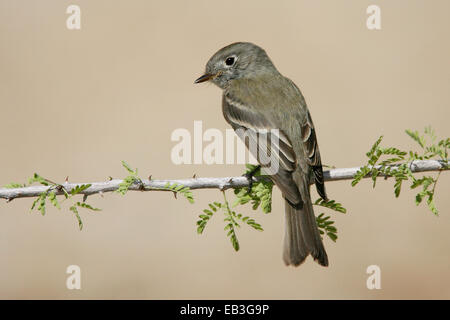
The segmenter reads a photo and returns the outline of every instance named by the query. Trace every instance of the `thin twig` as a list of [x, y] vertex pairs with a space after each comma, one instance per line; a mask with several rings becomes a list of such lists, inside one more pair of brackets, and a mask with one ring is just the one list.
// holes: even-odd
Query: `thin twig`
[[[129, 191], [172, 191], [165, 188], [167, 183], [174, 184], [180, 184], [191, 189], [216, 189], [225, 190], [231, 188], [249, 187], [249, 179], [245, 176], [237, 176], [239, 177], [205, 178], [198, 178], [167, 180], [143, 180], [130, 186]], [[87, 196], [98, 193], [103, 194], [107, 192], [112, 192], [118, 189], [123, 180], [117, 179], [113, 179], [105, 182], [79, 183], [68, 183], [67, 181], [61, 184], [65, 191], [69, 193], [76, 187], [85, 184], [91, 184], [91, 186], [79, 193]], [[0, 188], [0, 198], [7, 199], [9, 202], [16, 198], [36, 197], [49, 190], [49, 186], [31, 186], [19, 188]], [[449, 162], [446, 163], [440, 160], [418, 160], [410, 163], [411, 172], [441, 171], [450, 169]], [[324, 171], [324, 180], [328, 181], [351, 180], [360, 168], [354, 167], [352, 168], [340, 168]], [[62, 188], [54, 188], [55, 195], [64, 195]], [[264, 177], [253, 177], [254, 181], [258, 181], [258, 179], [264, 179]], [[392, 165], [393, 169], [399, 165]]]

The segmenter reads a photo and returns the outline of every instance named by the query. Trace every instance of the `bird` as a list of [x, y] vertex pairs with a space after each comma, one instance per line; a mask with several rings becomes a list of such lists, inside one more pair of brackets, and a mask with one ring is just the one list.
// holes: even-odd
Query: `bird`
[[[279, 72], [263, 48], [249, 42], [236, 42], [219, 49], [207, 62], [204, 74], [194, 81], [195, 83], [212, 82], [222, 90], [222, 111], [225, 119], [244, 142], [250, 152], [280, 190], [285, 201], [285, 232], [283, 246], [283, 260], [286, 265], [297, 266], [301, 265], [309, 255], [321, 266], [328, 266], [328, 257], [317, 225], [310, 193], [310, 184], [315, 183], [317, 191], [321, 198], [328, 202], [325, 188], [322, 165], [315, 128], [304, 98], [299, 88], [289, 79]], [[277, 160], [276, 170], [269, 168], [267, 160], [270, 156]], [[261, 143], [262, 135], [267, 143]], [[258, 146], [252, 149], [249, 145]]]

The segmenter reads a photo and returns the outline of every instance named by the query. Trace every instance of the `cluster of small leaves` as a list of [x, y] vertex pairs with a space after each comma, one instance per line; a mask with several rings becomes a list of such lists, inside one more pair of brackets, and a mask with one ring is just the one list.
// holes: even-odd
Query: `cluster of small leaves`
[[438, 178], [434, 178], [429, 176], [425, 176], [419, 179], [414, 178], [411, 189], [419, 188], [417, 187], [421, 186], [423, 190], [416, 194], [415, 200], [417, 205], [421, 203], [424, 198], [427, 198], [426, 202], [430, 210], [436, 215], [439, 213], [435, 205], [434, 200], [434, 194], [435, 188]]
[[[421, 178], [416, 178], [409, 167], [409, 163], [416, 160], [426, 160], [436, 158], [448, 164], [448, 150], [450, 147], [450, 138], [437, 141], [434, 131], [431, 127], [426, 127], [422, 136], [418, 131], [406, 130], [406, 132], [412, 139], [418, 143], [421, 148], [421, 152], [413, 151], [406, 152], [393, 147], [389, 148], [384, 148], [380, 147], [383, 136], [378, 139], [366, 155], [369, 159], [367, 164], [359, 169], [352, 182], [352, 187], [360, 182], [363, 177], [370, 176], [373, 182], [373, 187], [376, 187], [376, 181], [378, 176], [393, 177], [395, 181], [394, 186], [394, 195], [399, 198], [403, 182], [409, 180], [411, 181], [410, 189], [422, 187], [422, 191], [416, 194], [416, 205], [420, 204], [425, 197], [427, 204], [432, 212], [437, 215], [438, 211], [434, 202], [434, 191], [440, 175], [440, 171], [436, 177], [428, 176], [424, 176]], [[381, 160], [383, 156], [387, 156], [387, 158]]]
[[[239, 205], [244, 205], [250, 202], [253, 210], [257, 210], [260, 206], [264, 213], [271, 213], [273, 183], [268, 176], [262, 175], [259, 166], [246, 164], [246, 172], [243, 174], [250, 177], [256, 177], [258, 181], [254, 181], [250, 190], [246, 187], [240, 188], [236, 188], [234, 192], [236, 199], [233, 204], [233, 208]], [[225, 230], [235, 250], [239, 250], [239, 243], [236, 234], [236, 228], [240, 228], [240, 221], [259, 231], [263, 231], [261, 225], [251, 218], [247, 216], [243, 217], [242, 214], [238, 214], [230, 208], [226, 199], [224, 203], [215, 202], [208, 204], [209, 208], [204, 210], [199, 216], [197, 223], [197, 233], [202, 234], [207, 224], [215, 213], [221, 209], [223, 210], [226, 216], [225, 221], [226, 223]], [[321, 234], [326, 234], [331, 240], [335, 242], [337, 238], [337, 229], [333, 226], [334, 222], [330, 220], [330, 216], [324, 217], [324, 212], [315, 218]], [[318, 199], [314, 204], [315, 205], [327, 208], [337, 212], [346, 213], [346, 209], [339, 203], [333, 200], [326, 201], [322, 199]]]
[[88, 209], [94, 211], [101, 211], [101, 209], [92, 207], [92, 206], [84, 202], [79, 202], [79, 201], [77, 202], [68, 209], [73, 212], [75, 215], [77, 219], [80, 231], [83, 227], [83, 223], [79, 214], [78, 209], [79, 208], [83, 208]]
[[[223, 192], [224, 198], [224, 203], [214, 202], [208, 205], [211, 210], [207, 209], [203, 210], [204, 214], [201, 214], [197, 223], [197, 231], [200, 235], [204, 230], [207, 223], [217, 210], [221, 208], [226, 216], [224, 220], [227, 223], [225, 229], [233, 247], [237, 251], [240, 249], [235, 229], [240, 227], [239, 221], [259, 231], [263, 231], [263, 227], [252, 218], [238, 214], [230, 208], [229, 204], [226, 198], [225, 192]], [[237, 188], [233, 191], [237, 198], [233, 204], [233, 208], [239, 205], [243, 205], [251, 202], [253, 210], [257, 210], [260, 206], [264, 213], [271, 213], [272, 194], [273, 184], [269, 179], [258, 179], [258, 181], [254, 181], [250, 190], [247, 188]], [[244, 175], [251, 177], [249, 178], [257, 177], [262, 178], [259, 166], [248, 164], [246, 164], [246, 171]]]
[[[49, 194], [47, 191], [42, 193], [33, 201], [33, 202], [30, 210], [32, 211], [37, 205], [37, 210], [40, 211], [43, 216], [45, 215], [46, 211], [46, 199]], [[52, 194], [51, 198], [53, 198], [53, 196]], [[53, 195], [53, 191], [52, 193]]]
[[[393, 147], [389, 148], [382, 148], [379, 146], [384, 136], [380, 136], [366, 155], [368, 159], [368, 163], [359, 169], [354, 178], [351, 184], [354, 186], [360, 182], [365, 177], [370, 175], [373, 181], [373, 188], [376, 184], [376, 180], [379, 175], [390, 176], [395, 177], [396, 184], [395, 185], [395, 192], [397, 197], [399, 195], [402, 181], [407, 180], [407, 176], [409, 168], [406, 166], [400, 166], [392, 167], [392, 165], [404, 160], [407, 153], [398, 149]], [[379, 163], [378, 162], [382, 156], [388, 156], [388, 158], [383, 160]]]
[[[38, 183], [48, 187], [45, 191], [38, 195], [32, 204], [31, 211], [35, 209], [45, 216], [47, 205], [47, 199], [55, 208], [62, 209], [56, 195], [63, 193], [65, 200], [67, 200], [91, 187], [91, 184], [84, 184], [78, 185], [73, 188], [69, 192], [63, 185], [55, 183], [35, 173], [29, 180], [27, 184], [16, 183], [14, 182], [4, 186], [7, 188], [21, 188], [26, 187], [34, 183]], [[123, 167], [127, 170], [129, 174], [119, 185], [117, 192], [124, 196], [133, 184], [138, 184], [144, 189], [144, 185], [138, 174], [138, 170], [133, 170], [124, 160], [122, 163]], [[79, 208], [82, 208], [94, 211], [100, 211], [100, 209], [92, 206], [85, 202], [87, 197], [85, 194], [82, 202], [78, 201], [72, 204], [68, 209], [75, 215], [80, 231], [83, 227], [83, 223], [79, 212]], [[174, 184], [167, 183], [163, 188], [158, 188], [158, 190], [163, 190], [172, 191], [175, 195], [179, 193], [183, 195], [190, 203], [194, 202], [193, 195], [189, 187], [174, 183]]]
[[323, 207], [328, 208], [334, 211], [346, 214], [346, 210], [342, 205], [342, 204], [337, 202], [334, 200], [330, 200], [326, 201], [321, 198], [318, 198], [314, 203], [314, 205]]
[[[323, 212], [316, 217], [316, 222], [319, 229], [320, 234], [323, 235], [325, 234], [335, 243], [338, 237], [337, 234], [337, 230], [335, 226], [332, 225], [335, 223], [333, 220], [330, 220], [331, 216], [326, 216]], [[346, 209], [339, 203], [334, 200], [330, 200], [326, 201], [319, 197], [314, 203], [314, 205], [324, 207], [340, 213], [346, 213]]]
[[260, 231], [264, 231], [260, 224], [253, 219], [248, 216], [243, 216], [242, 214], [238, 214], [233, 210], [230, 207], [224, 191], [223, 190], [224, 199], [224, 203], [214, 202], [209, 204], [209, 209], [203, 209], [204, 214], [199, 215], [199, 219], [197, 222], [197, 233], [202, 234], [208, 222], [211, 218], [217, 211], [222, 210], [225, 216], [224, 221], [226, 224], [224, 229], [227, 233], [227, 237], [229, 237], [232, 245], [235, 251], [239, 251], [240, 247], [236, 232], [236, 228], [240, 228], [240, 223], [246, 224], [254, 229]]
[[123, 180], [119, 185], [118, 189], [115, 191], [123, 195], [125, 195], [131, 186], [136, 183], [143, 185], [142, 181], [138, 176], [138, 169], [133, 170], [125, 161], [122, 161], [122, 166], [128, 171], [129, 175], [123, 179]]
[[45, 186], [50, 186], [47, 190], [39, 195], [33, 202], [30, 210], [33, 210], [35, 207], [44, 216], [46, 212], [46, 202], [47, 198], [56, 208], [60, 209], [60, 206], [56, 198], [56, 194], [54, 190], [60, 186], [53, 183], [36, 173], [34, 173], [33, 177], [29, 178], [28, 185], [35, 183], [39, 183]]
[[26, 184], [16, 183], [17, 182], [14, 182], [10, 183], [6, 185], [4, 185], [4, 188], [12, 189], [13, 188], [22, 188], [27, 186]]
[[[139, 178], [138, 173], [138, 169], [133, 170], [130, 165], [129, 165], [124, 161], [122, 161], [122, 164], [129, 174], [119, 185], [118, 189], [115, 191], [123, 195], [125, 195], [129, 189], [133, 184], [137, 184], [144, 190], [152, 190], [145, 187], [143, 181]], [[161, 190], [172, 191], [175, 195], [180, 194], [184, 196], [190, 203], [194, 203], [194, 199], [193, 194], [189, 187], [187, 187], [181, 184], [173, 183], [168, 182], [164, 187], [160, 188], [151, 188], [157, 190]]]
[[211, 210], [207, 209], [204, 209], [203, 212], [205, 214], [200, 214], [199, 217], [200, 218], [197, 222], [197, 232], [198, 234], [202, 234], [208, 222], [214, 214], [216, 212], [221, 208], [222, 204], [218, 202], [214, 202], [214, 203], [207, 204]]
[[448, 149], [450, 149], [450, 138], [443, 139], [438, 141], [435, 133], [433, 129], [429, 126], [424, 129], [424, 135], [419, 135], [418, 131], [406, 130], [406, 133], [415, 141], [419, 144], [422, 149], [422, 154], [415, 152], [410, 151], [409, 155], [411, 160], [425, 160], [434, 158], [438, 157], [444, 161], [448, 161]]
[[[233, 207], [246, 204], [249, 202], [251, 202], [253, 210], [257, 210], [260, 205], [264, 213], [271, 213], [272, 196], [273, 182], [269, 179], [260, 179], [252, 183], [252, 187], [250, 191], [246, 188], [238, 188], [234, 189], [234, 193], [236, 197], [236, 201], [234, 202]], [[251, 174], [254, 177], [259, 178], [263, 177], [259, 167], [251, 164], [246, 164], [246, 170], [245, 175]]]
[[336, 222], [330, 220], [330, 216], [325, 216], [325, 214], [321, 213], [316, 218], [317, 225], [319, 229], [320, 234], [323, 235], [325, 234], [335, 243], [338, 237], [337, 234], [337, 230], [335, 226], [332, 225]]
[[[78, 185], [71, 189], [69, 194], [63, 185], [55, 183], [43, 177], [36, 173], [29, 179], [28, 184], [11, 183], [5, 186], [5, 188], [19, 188], [28, 186], [34, 183], [38, 183], [48, 187], [45, 191], [40, 194], [33, 202], [30, 211], [35, 209], [38, 211], [44, 216], [46, 212], [47, 199], [56, 209], [61, 209], [61, 206], [57, 198], [57, 192], [62, 192], [66, 200], [76, 195], [89, 188], [92, 184], [86, 184]], [[76, 202], [68, 209], [73, 212], [78, 222], [79, 228], [82, 231], [83, 224], [77, 208], [83, 208], [95, 211], [100, 211], [100, 209], [92, 207], [92, 206], [84, 202]]]
[[223, 230], [227, 232], [227, 237], [229, 237], [232, 245], [235, 251], [238, 251], [240, 248], [239, 242], [236, 233], [236, 228], [240, 228], [240, 226], [238, 222], [237, 221], [237, 216], [235, 212], [231, 210], [227, 200], [226, 198], [225, 191], [223, 193], [225, 202], [221, 205], [222, 208], [226, 217], [225, 216], [224, 222], [226, 222], [226, 225]]
[[161, 190], [165, 190], [174, 192], [175, 195], [179, 193], [182, 195], [192, 204], [194, 203], [194, 199], [193, 194], [190, 188], [185, 186], [181, 184], [173, 183], [174, 184], [167, 183], [166, 184]]
[[[426, 127], [424, 131], [424, 135], [420, 135], [417, 131], [406, 130], [406, 132], [412, 139], [418, 143], [422, 150], [422, 154], [415, 152], [409, 151], [410, 160], [425, 160], [434, 158], [438, 158], [444, 162], [448, 167], [448, 149], [450, 149], [450, 138], [443, 139], [438, 141], [434, 131], [431, 127]], [[421, 178], [411, 177], [412, 179], [411, 189], [415, 189], [422, 186], [422, 191], [416, 194], [415, 202], [418, 206], [426, 197], [426, 202], [430, 210], [436, 215], [438, 215], [438, 211], [434, 202], [434, 195], [436, 186], [441, 173], [441, 171], [439, 171], [436, 177], [428, 176], [426, 175]]]

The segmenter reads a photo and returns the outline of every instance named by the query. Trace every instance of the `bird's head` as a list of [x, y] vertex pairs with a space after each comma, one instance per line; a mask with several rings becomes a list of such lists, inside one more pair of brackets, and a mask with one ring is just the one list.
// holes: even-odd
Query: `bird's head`
[[235, 79], [255, 77], [263, 73], [277, 72], [276, 69], [264, 50], [258, 46], [251, 43], [243, 42], [238, 42], [229, 45], [221, 49], [211, 57], [206, 66], [205, 74], [198, 78], [194, 83], [199, 83], [207, 81], [211, 81], [218, 86], [223, 89], [227, 87], [231, 81]]

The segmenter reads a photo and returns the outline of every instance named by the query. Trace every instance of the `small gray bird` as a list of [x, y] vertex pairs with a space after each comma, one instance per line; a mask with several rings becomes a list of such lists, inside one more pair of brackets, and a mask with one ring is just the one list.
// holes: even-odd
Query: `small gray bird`
[[278, 144], [271, 143], [271, 138], [263, 145], [256, 134], [244, 136], [238, 134], [248, 147], [251, 142], [258, 145], [257, 153], [250, 150], [261, 165], [261, 153], [276, 154], [279, 162], [278, 171], [269, 173], [271, 178], [281, 191], [285, 201], [285, 234], [283, 258], [286, 265], [299, 266], [309, 254], [322, 266], [328, 266], [328, 259], [316, 222], [310, 194], [310, 183], [314, 181], [319, 195], [327, 201], [324, 183], [322, 166], [314, 126], [303, 96], [297, 86], [289, 79], [280, 74], [264, 50], [253, 43], [237, 42], [221, 49], [211, 57], [206, 66], [206, 72], [195, 83], [211, 81], [223, 90], [222, 108], [224, 117], [237, 133], [246, 130], [257, 132], [263, 130], [278, 129]]

